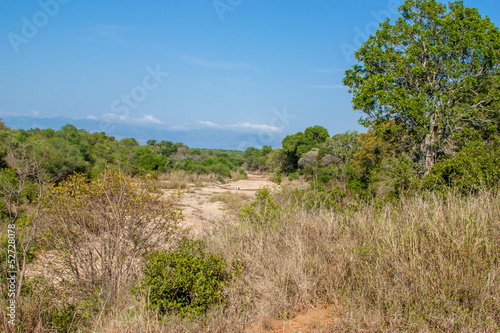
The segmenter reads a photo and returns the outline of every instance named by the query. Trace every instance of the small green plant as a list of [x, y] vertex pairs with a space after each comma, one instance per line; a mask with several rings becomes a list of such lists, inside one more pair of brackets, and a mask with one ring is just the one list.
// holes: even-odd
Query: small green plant
[[231, 264], [231, 269], [222, 256], [212, 253], [206, 253], [205, 242], [198, 240], [191, 240], [183, 238], [177, 249], [166, 252], [156, 252], [149, 257], [147, 265], [144, 270], [145, 278], [144, 284], [149, 290], [150, 303], [163, 314], [169, 312], [176, 313], [183, 317], [199, 315], [206, 312], [210, 306], [225, 303], [224, 289], [233, 278], [238, 275], [242, 267], [242, 261], [234, 260]]
[[276, 221], [279, 216], [281, 211], [281, 207], [273, 198], [268, 188], [265, 187], [256, 192], [255, 199], [249, 204], [242, 208], [239, 215], [240, 219], [244, 220], [246, 219], [256, 224], [264, 226], [271, 226], [275, 225]]

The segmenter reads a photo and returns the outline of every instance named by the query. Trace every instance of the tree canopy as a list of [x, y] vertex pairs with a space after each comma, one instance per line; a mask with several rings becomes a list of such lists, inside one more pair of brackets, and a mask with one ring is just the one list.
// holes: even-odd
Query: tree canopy
[[359, 121], [367, 126], [374, 126], [391, 121], [405, 133], [402, 138], [414, 162], [420, 166], [421, 174], [427, 174], [439, 157], [448, 154], [454, 147], [455, 140], [465, 130], [483, 131], [487, 130], [496, 132], [498, 127], [500, 67], [500, 31], [487, 17], [482, 17], [475, 8], [465, 7], [462, 1], [451, 2], [447, 6], [434, 0], [406, 0], [399, 10], [402, 16], [393, 24], [388, 20], [380, 25], [377, 31], [356, 51], [356, 59], [360, 62], [347, 71], [343, 82], [350, 88], [354, 108], [367, 114]]

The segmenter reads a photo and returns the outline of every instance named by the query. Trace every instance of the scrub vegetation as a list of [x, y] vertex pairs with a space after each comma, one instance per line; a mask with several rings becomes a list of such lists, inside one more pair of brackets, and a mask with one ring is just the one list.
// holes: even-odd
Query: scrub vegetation
[[[285, 137], [280, 148], [266, 146], [238, 151], [190, 148], [181, 143], [151, 140], [141, 146], [133, 137], [118, 140], [103, 133], [90, 133], [68, 124], [60, 129], [10, 129], [0, 122], [0, 245], [1, 305], [5, 310], [13, 298], [16, 303], [16, 323], [11, 326], [6, 310], [0, 317], [0, 326], [7, 332], [231, 332], [278, 330], [274, 321], [286, 321], [309, 309], [329, 304], [332, 320], [326, 325], [313, 325], [316, 332], [500, 332], [500, 31], [485, 17], [459, 0], [445, 5], [433, 0], [405, 0], [397, 22], [386, 21], [356, 52], [358, 64], [346, 71], [344, 82], [353, 97], [353, 108], [363, 113], [364, 133], [349, 131], [331, 136], [321, 125]], [[182, 192], [194, 187], [212, 186], [246, 177], [246, 172], [265, 174], [281, 187], [260, 189], [252, 200], [233, 189], [211, 196], [209, 202], [223, 202], [228, 215], [197, 240], [183, 227]], [[13, 269], [17, 272], [12, 297], [8, 277]], [[15, 238], [15, 258], [7, 251]]]

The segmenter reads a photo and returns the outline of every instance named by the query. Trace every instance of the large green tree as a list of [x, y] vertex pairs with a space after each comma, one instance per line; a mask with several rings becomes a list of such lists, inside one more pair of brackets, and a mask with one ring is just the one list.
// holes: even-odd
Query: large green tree
[[303, 132], [299, 132], [295, 134], [286, 136], [282, 141], [282, 151], [284, 154], [285, 160], [282, 166], [283, 172], [290, 172], [297, 170], [299, 158], [313, 148], [317, 148], [320, 144], [325, 142], [329, 137], [328, 131], [324, 128], [316, 125], [308, 128]]
[[355, 53], [359, 63], [346, 72], [344, 83], [353, 95], [354, 109], [363, 111], [366, 115], [360, 122], [368, 126], [379, 125], [391, 120], [405, 133], [403, 137], [414, 161], [420, 165], [422, 174], [427, 174], [438, 158], [453, 151], [455, 136], [466, 128], [479, 129], [498, 126], [498, 119], [500, 44], [500, 31], [487, 17], [482, 17], [475, 8], [466, 8], [460, 0], [444, 5], [434, 0], [406, 0], [399, 10], [402, 14], [393, 25], [389, 19], [380, 25], [377, 31]]

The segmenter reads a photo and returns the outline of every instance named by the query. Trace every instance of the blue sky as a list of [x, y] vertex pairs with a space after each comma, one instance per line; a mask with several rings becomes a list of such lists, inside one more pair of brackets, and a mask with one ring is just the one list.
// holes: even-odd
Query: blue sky
[[[113, 0], [107, 1], [59, 0], [26, 1], [0, 0], [0, 116], [26, 115], [44, 118], [62, 116], [77, 119], [98, 119], [102, 130], [112, 135], [112, 123], [125, 123], [129, 125], [173, 130], [222, 129], [259, 135], [270, 133], [282, 136], [304, 130], [307, 126], [320, 125], [328, 129], [331, 135], [349, 130], [364, 130], [356, 123], [362, 113], [352, 111], [351, 97], [341, 82], [345, 72], [354, 62], [352, 53], [384, 17], [396, 18], [395, 9], [403, 0], [370, 1], [366, 0], [337, 1], [299, 0], [175, 0], [152, 1]], [[500, 17], [497, 0], [465, 1], [466, 6], [477, 7], [482, 15], [487, 15], [499, 27]]]

